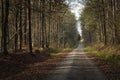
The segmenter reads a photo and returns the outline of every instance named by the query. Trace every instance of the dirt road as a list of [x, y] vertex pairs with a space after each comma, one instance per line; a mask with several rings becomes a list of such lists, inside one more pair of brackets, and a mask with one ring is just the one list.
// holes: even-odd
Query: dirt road
[[82, 49], [82, 45], [79, 45], [78, 48], [77, 48], [70, 53], [69, 54], [63, 61], [64, 62], [59, 63], [55, 70], [52, 72], [51, 73], [49, 77], [48, 76], [47, 80], [106, 80], [105, 77], [101, 72], [94, 64], [92, 61], [92, 59], [88, 57]]

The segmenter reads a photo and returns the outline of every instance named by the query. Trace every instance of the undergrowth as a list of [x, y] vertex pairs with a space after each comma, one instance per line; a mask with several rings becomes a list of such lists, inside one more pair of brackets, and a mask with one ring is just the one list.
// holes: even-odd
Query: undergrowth
[[47, 53], [51, 55], [52, 54], [56, 54], [61, 53], [67, 51], [71, 51], [77, 47], [78, 46], [73, 46], [75, 47], [63, 48], [54, 48], [42, 49], [35, 49], [35, 51], [34, 52], [38, 54], [45, 53]]
[[[98, 46], [94, 46], [94, 48], [92, 47], [88, 47], [84, 48], [84, 50], [89, 52], [89, 53], [94, 55], [100, 58], [101, 59], [111, 62], [119, 66], [120, 66], [120, 55], [117, 55], [119, 54], [115, 51], [118, 49], [111, 47], [113, 48], [103, 46], [103, 45], [100, 46], [99, 44]], [[119, 52], [119, 51], [118, 50], [118, 52]]]

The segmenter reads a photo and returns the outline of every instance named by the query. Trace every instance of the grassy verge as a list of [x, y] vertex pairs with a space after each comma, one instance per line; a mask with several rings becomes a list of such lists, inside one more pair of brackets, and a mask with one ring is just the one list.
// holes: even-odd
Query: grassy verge
[[49, 51], [50, 54], [55, 54], [60, 53], [62, 49], [60, 49], [50, 48]]
[[33, 51], [35, 55], [38, 54], [43, 54], [49, 56], [50, 56], [55, 54], [66, 53], [70, 52], [77, 47], [77, 45], [73, 45], [75, 46], [72, 46], [68, 48], [46, 48], [46, 49], [34, 47], [34, 50]]
[[114, 54], [110, 54], [105, 52], [99, 51], [96, 50], [90, 47], [86, 47], [85, 49], [84, 47], [84, 50], [89, 52], [89, 53], [94, 55], [101, 59], [114, 63], [116, 65], [120, 66], [120, 56], [118, 56]]
[[56, 48], [51, 48], [49, 49], [49, 53], [52, 54], [63, 53], [61, 52], [65, 53], [63, 52], [69, 52], [76, 48], [78, 45], [75, 45], [67, 48], [57, 49], [58, 48], [54, 49]]

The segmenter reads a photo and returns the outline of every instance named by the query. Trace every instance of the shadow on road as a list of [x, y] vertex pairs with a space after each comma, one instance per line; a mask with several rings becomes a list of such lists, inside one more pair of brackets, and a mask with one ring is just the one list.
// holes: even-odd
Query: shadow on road
[[70, 53], [69, 54], [65, 59], [64, 57], [64, 61], [59, 64], [58, 65], [55, 70], [55, 71], [52, 72], [50, 76], [49, 76], [47, 80], [105, 80], [105, 77], [98, 69], [94, 64], [92, 61], [92, 58], [89, 58], [82, 49], [82, 45], [83, 46], [81, 43], [78, 47], [79, 48], [77, 48]]

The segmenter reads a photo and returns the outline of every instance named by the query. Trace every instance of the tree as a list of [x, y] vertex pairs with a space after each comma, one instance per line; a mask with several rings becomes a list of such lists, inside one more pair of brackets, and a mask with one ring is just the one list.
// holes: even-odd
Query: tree
[[[74, 15], [69, 11], [69, 7], [64, 2], [64, 0], [58, 1], [60, 0], [37, 0], [39, 1], [31, 0], [10, 0], [12, 1], [6, 0], [1, 0], [1, 6], [0, 4], [2, 11], [1, 17], [2, 21], [2, 42], [1, 40], [2, 45], [1, 45], [4, 52], [5, 53], [9, 52], [7, 51], [9, 50], [18, 51], [24, 49], [28, 49], [31, 54], [36, 48], [38, 49], [55, 48], [59, 48], [70, 47], [71, 45], [71, 43], [76, 43], [76, 39], [77, 31], [75, 27], [76, 23]], [[66, 23], [63, 21], [67, 21]], [[9, 28], [8, 26], [9, 24]], [[72, 29], [69, 29], [70, 28]]]
[[[3, 42], [3, 43], [2, 47], [3, 45], [2, 49], [3, 47], [3, 52], [4, 54], [8, 54], [7, 45], [7, 40], [8, 34], [7, 36], [8, 23], [9, 9], [9, 0], [5, 0], [5, 1], [4, 3], [3, 0], [2, 0], [2, 9], [3, 9], [2, 12], [2, 17], [3, 15], [2, 22], [3, 22], [2, 25], [2, 29], [3, 33], [2, 31], [2, 36], [3, 40], [2, 38]], [[5, 6], [4, 4], [5, 3]]]
[[31, 28], [31, 0], [28, 0], [28, 12], [29, 24], [29, 50], [31, 54], [32, 52], [32, 41]]
[[119, 33], [120, 29], [119, 24], [120, 19], [119, 18], [120, 12], [119, 14], [120, 5], [118, 0], [85, 0], [85, 8], [83, 10], [82, 15], [80, 19], [82, 26], [83, 32], [83, 36], [86, 44], [90, 44], [99, 43], [97, 42], [102, 43], [106, 46], [107, 45], [119, 45], [120, 40], [119, 35], [120, 37]]

